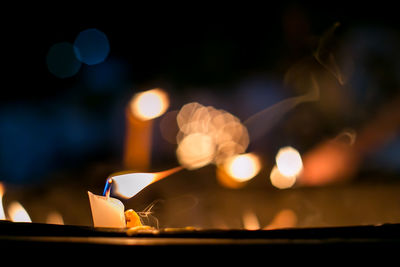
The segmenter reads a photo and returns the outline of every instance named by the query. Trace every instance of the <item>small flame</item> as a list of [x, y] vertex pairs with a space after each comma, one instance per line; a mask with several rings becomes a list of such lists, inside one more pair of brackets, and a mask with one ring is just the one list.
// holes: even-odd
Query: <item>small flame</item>
[[272, 229], [291, 228], [296, 226], [297, 224], [298, 219], [296, 214], [293, 210], [289, 209], [283, 209], [275, 215], [269, 225], [264, 228], [268, 230]]
[[246, 230], [256, 230], [260, 229], [260, 224], [257, 216], [254, 212], [250, 211], [246, 211], [243, 215], [243, 225]]
[[54, 212], [49, 213], [47, 217], [46, 222], [47, 224], [51, 224], [64, 225], [64, 221], [62, 215], [58, 212], [54, 211]]
[[21, 204], [17, 202], [12, 202], [14, 203], [11, 203], [8, 209], [8, 213], [10, 217], [11, 221], [16, 222], [32, 222], [30, 216]]
[[1, 182], [0, 185], [0, 220], [4, 220], [6, 219], [3, 207], [3, 202], [2, 202], [5, 189], [4, 188], [3, 184]]
[[[131, 173], [117, 174], [111, 177], [112, 180], [115, 187], [113, 187], [113, 192], [119, 196], [126, 198], [130, 198], [134, 196], [142, 190], [149, 185], [166, 177], [170, 175], [183, 169], [182, 167], [177, 167], [172, 169], [160, 172], [152, 173]], [[109, 180], [108, 178], [107, 184]]]
[[292, 176], [296, 176], [302, 171], [303, 167], [302, 160], [300, 155], [298, 151], [292, 147], [285, 147], [280, 149], [276, 157], [276, 164], [280, 172], [285, 176], [291, 177]]
[[136, 94], [133, 98], [130, 104], [131, 109], [134, 115], [138, 118], [142, 120], [148, 120], [153, 119], [162, 115], [167, 109], [169, 105], [169, 101], [168, 96], [163, 90], [159, 89], [153, 89], [147, 91]]
[[239, 155], [233, 157], [226, 162], [225, 167], [227, 173], [234, 179], [240, 182], [248, 181], [254, 177], [259, 173], [261, 167], [259, 159], [256, 155], [251, 153]]

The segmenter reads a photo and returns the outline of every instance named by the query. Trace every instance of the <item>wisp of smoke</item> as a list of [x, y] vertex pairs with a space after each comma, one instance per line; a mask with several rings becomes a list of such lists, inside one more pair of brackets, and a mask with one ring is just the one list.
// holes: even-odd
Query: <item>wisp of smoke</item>
[[303, 95], [289, 98], [275, 104], [253, 115], [244, 122], [245, 127], [246, 126], [250, 136], [250, 139], [253, 141], [266, 134], [282, 117], [301, 103], [317, 101], [319, 100], [319, 93], [320, 91], [319, 86], [313, 73], [310, 73], [311, 88], [308, 93]]
[[159, 199], [155, 200], [146, 207], [143, 211], [137, 212], [137, 213], [139, 216], [142, 223], [142, 224], [147, 225], [153, 226], [157, 229], [159, 229], [159, 223], [158, 219], [154, 216], [152, 210], [155, 205], [160, 202], [164, 202], [162, 201], [164, 200]]

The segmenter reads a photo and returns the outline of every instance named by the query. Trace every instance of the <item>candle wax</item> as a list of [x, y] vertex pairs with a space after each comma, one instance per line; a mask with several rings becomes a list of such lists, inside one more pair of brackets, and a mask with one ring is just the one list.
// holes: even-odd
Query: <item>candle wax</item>
[[120, 200], [110, 197], [96, 195], [88, 191], [88, 193], [92, 215], [94, 227], [117, 228], [125, 228], [126, 224], [124, 212], [124, 205]]

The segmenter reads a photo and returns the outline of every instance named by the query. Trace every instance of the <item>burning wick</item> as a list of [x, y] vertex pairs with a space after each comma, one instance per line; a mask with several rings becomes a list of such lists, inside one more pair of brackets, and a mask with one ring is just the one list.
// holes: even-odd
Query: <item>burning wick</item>
[[110, 197], [111, 187], [113, 186], [111, 186], [113, 182], [113, 179], [112, 178], [108, 178], [106, 182], [106, 184], [103, 192], [103, 196], [107, 197], [108, 198]]
[[117, 173], [113, 175], [107, 179], [103, 193], [103, 196], [107, 198], [110, 197], [111, 190], [113, 185], [115, 185], [114, 192], [118, 195], [124, 198], [131, 198], [141, 191], [143, 189], [149, 185], [160, 180], [169, 176], [183, 169], [183, 167], [179, 166], [165, 171], [153, 173]]

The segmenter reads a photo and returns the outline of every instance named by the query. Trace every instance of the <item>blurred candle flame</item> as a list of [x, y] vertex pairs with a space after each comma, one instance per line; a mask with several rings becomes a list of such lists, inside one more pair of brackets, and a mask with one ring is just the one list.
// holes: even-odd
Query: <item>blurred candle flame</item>
[[247, 182], [253, 178], [260, 172], [261, 166], [261, 162], [259, 158], [256, 154], [252, 153], [247, 153], [234, 156], [229, 158], [221, 165], [217, 165], [217, 178], [219, 183], [225, 187], [231, 188], [235, 189], [243, 187]]
[[286, 176], [295, 176], [299, 174], [302, 170], [303, 168], [302, 160], [300, 155], [298, 151], [292, 147], [285, 147], [280, 149], [276, 157], [276, 163], [277, 167], [282, 174]]
[[124, 173], [112, 175], [110, 178], [113, 180], [113, 193], [121, 197], [126, 198], [131, 198], [142, 190], [149, 185], [153, 183], [169, 176], [183, 169], [181, 166], [175, 168], [160, 172], [150, 173]]
[[297, 224], [298, 219], [296, 214], [293, 210], [289, 209], [283, 209], [275, 215], [271, 222], [264, 229], [268, 230], [272, 229], [291, 228], [296, 226]]
[[248, 154], [243, 154], [235, 156], [229, 159], [224, 165], [227, 172], [231, 177], [240, 182], [248, 181], [254, 177], [259, 173], [261, 167], [259, 159], [256, 155], [251, 153], [246, 153]]
[[227, 159], [237, 154], [244, 153], [248, 146], [249, 142], [249, 137], [246, 127], [242, 124], [238, 118], [226, 111], [217, 109], [211, 106], [204, 106], [196, 102], [192, 102], [184, 105], [179, 111], [176, 118], [179, 129], [177, 136], [177, 142], [178, 146], [176, 152], [179, 163], [189, 170], [196, 169], [212, 163], [219, 165], [223, 164]]
[[17, 202], [12, 202], [14, 203], [11, 203], [8, 209], [8, 213], [11, 220], [11, 221], [16, 222], [32, 222], [30, 216], [21, 204]]
[[256, 230], [260, 229], [260, 224], [257, 216], [254, 212], [250, 211], [246, 211], [243, 215], [243, 223], [244, 229], [249, 230]]
[[277, 167], [278, 166], [274, 166], [271, 172], [270, 177], [271, 184], [277, 188], [282, 189], [284, 189], [292, 187], [295, 183], [297, 178], [295, 177], [297, 176], [287, 176], [281, 173]]
[[133, 115], [142, 120], [148, 120], [156, 118], [162, 115], [167, 109], [169, 105], [169, 101], [168, 96], [163, 90], [157, 88], [139, 93], [134, 96], [130, 104], [131, 112], [132, 110]]
[[0, 183], [0, 220], [4, 220], [6, 219], [3, 206], [3, 199], [4, 191], [5, 191], [4, 187], [2, 183]]
[[51, 224], [64, 225], [64, 221], [62, 215], [58, 212], [54, 211], [54, 212], [49, 213], [47, 217], [46, 222], [47, 224]]

